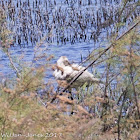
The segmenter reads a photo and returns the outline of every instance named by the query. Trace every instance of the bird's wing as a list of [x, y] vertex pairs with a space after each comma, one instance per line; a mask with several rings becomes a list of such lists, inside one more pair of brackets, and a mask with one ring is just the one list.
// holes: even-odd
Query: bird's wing
[[66, 78], [66, 74], [63, 72], [62, 74], [62, 71], [57, 69], [53, 72], [54, 77], [58, 80], [64, 80]]
[[[83, 82], [81, 83], [90, 82], [92, 83], [93, 82], [97, 82], [101, 81], [97, 78], [95, 78], [93, 74], [92, 74], [87, 70], [85, 71], [81, 74], [77, 80], [77, 82]], [[84, 69], [84, 67], [82, 67], [81, 70], [78, 71], [74, 70], [70, 76], [72, 79], [74, 77]]]

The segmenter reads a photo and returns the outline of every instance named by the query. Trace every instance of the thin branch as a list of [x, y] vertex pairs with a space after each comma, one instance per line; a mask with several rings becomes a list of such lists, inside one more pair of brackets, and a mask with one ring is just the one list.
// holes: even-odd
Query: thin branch
[[14, 64], [10, 54], [8, 50], [7, 51], [7, 55], [9, 59], [12, 66], [16, 72], [18, 78], [19, 76], [20, 78], [20, 74], [18, 70]]
[[104, 94], [104, 100], [107, 95], [107, 88], [109, 84], [108, 85], [109, 78], [109, 74], [110, 64], [107, 64], [107, 68], [106, 72], [107, 70], [106, 77], [105, 87]]

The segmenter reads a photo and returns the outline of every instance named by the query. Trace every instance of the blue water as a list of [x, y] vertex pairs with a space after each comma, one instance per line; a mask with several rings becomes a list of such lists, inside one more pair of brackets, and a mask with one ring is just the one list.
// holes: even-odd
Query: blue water
[[[49, 56], [50, 55], [54, 55], [54, 58], [48, 63], [53, 64], [55, 64], [57, 60], [60, 56], [67, 56], [70, 61], [72, 62], [79, 63], [82, 61], [81, 58], [82, 56], [83, 60], [89, 55], [89, 51], [90, 53], [94, 47], [94, 45], [93, 44], [85, 43], [80, 44], [76, 43], [78, 44], [70, 45], [72, 44], [66, 45], [51, 45], [47, 47], [49, 49], [43, 52]], [[20, 47], [11, 47], [10, 51], [11, 53], [11, 57], [13, 58], [13, 62], [15, 59], [15, 64], [18, 63], [30, 63], [25, 65], [28, 67], [30, 67], [32, 63], [34, 55], [33, 47], [22, 48]], [[13, 69], [11, 68], [9, 59], [6, 54], [1, 51], [0, 52], [0, 64], [1, 70], [0, 68], [0, 73], [3, 73], [3, 77], [10, 77], [14, 76], [15, 73]], [[47, 71], [48, 71], [46, 77], [47, 78], [52, 78], [52, 72], [50, 68], [48, 68]], [[46, 63], [47, 62], [42, 61], [42, 65]], [[21, 62], [18, 62], [19, 61]], [[17, 66], [18, 68], [18, 65]]]
[[[20, 1], [12, 0], [9, 7], [12, 7], [8, 9], [7, 6], [10, 1], [9, 0], [5, 0], [0, 2], [0, 4], [5, 6], [6, 11], [8, 28], [14, 33], [13, 37], [14, 41], [10, 49], [11, 57], [15, 60], [15, 64], [20, 68], [17, 63], [29, 63], [25, 66], [30, 67], [34, 57], [34, 50], [36, 43], [46, 36], [50, 33], [52, 28], [52, 34], [50, 37], [46, 37], [41, 47], [45, 49], [45, 43], [47, 43], [46, 50], [40, 53], [46, 53], [48, 56], [52, 54], [55, 57], [48, 63], [55, 64], [57, 60], [60, 56], [67, 56], [70, 61], [73, 62], [79, 63], [89, 55], [89, 53], [93, 50], [98, 47], [106, 47], [109, 41], [107, 37], [111, 35], [114, 30], [114, 23], [107, 25], [103, 28], [103, 23], [109, 20], [112, 15], [112, 20], [116, 20], [115, 13], [120, 5], [122, 0], [108, 0], [105, 2], [102, 0], [82, 0], [80, 5], [80, 0], [75, 1], [71, 0], [66, 1], [62, 0], [51, 1], [43, 0], [18, 0]], [[8, 58], [4, 52], [0, 49], [0, 76], [5, 77], [13, 77], [15, 73], [13, 69], [10, 67], [10, 63]], [[46, 80], [52, 78], [52, 72], [50, 68], [48, 68], [46, 74]], [[97, 67], [98, 71], [102, 71], [104, 67], [102, 65]], [[47, 63], [42, 59], [41, 65]], [[105, 18], [105, 14], [108, 14]], [[104, 15], [104, 11], [106, 11]], [[68, 25], [71, 24], [71, 26]]]

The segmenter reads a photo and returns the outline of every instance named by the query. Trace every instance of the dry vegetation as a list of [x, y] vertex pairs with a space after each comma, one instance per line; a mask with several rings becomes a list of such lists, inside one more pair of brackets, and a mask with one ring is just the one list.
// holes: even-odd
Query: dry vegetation
[[[52, 56], [43, 56], [47, 63], [37, 67], [33, 64], [28, 68], [21, 61], [22, 69], [16, 67], [10, 54], [10, 45], [12, 42], [11, 38], [12, 34], [6, 27], [6, 22], [4, 12], [1, 8], [0, 21], [0, 49], [6, 54], [10, 61], [12, 67], [16, 74], [12, 80], [8, 79], [0, 84], [0, 139], [7, 140], [44, 140], [48, 139], [55, 140], [61, 139], [68, 140], [72, 140], [76, 139], [83, 140], [94, 140], [107, 139], [105, 140], [125, 139], [136, 140], [140, 139], [140, 77], [140, 44], [139, 25], [140, 19], [138, 18], [133, 21], [133, 28], [129, 29], [121, 38], [117, 39], [112, 37], [110, 41], [112, 45], [107, 48], [103, 49], [94, 50], [87, 60], [95, 65], [93, 66], [102, 65], [106, 66], [103, 77], [106, 86], [102, 87], [95, 85], [92, 91], [86, 89], [84, 84], [82, 88], [76, 95], [79, 99], [70, 100], [66, 92], [62, 93], [54, 90], [52, 81], [44, 84], [45, 71]], [[44, 94], [43, 98], [39, 96], [38, 89], [42, 89]], [[42, 56], [38, 56], [33, 58], [37, 61], [42, 58]], [[41, 43], [36, 48], [39, 52]], [[121, 28], [120, 24], [117, 28]], [[88, 106], [88, 110], [84, 108]]]

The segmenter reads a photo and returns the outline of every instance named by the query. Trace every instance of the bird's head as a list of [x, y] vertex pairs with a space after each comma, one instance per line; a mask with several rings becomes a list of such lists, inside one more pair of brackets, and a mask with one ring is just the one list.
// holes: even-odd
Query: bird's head
[[65, 56], [61, 56], [57, 61], [57, 65], [61, 67], [64, 67], [70, 65], [70, 64], [67, 57]]

